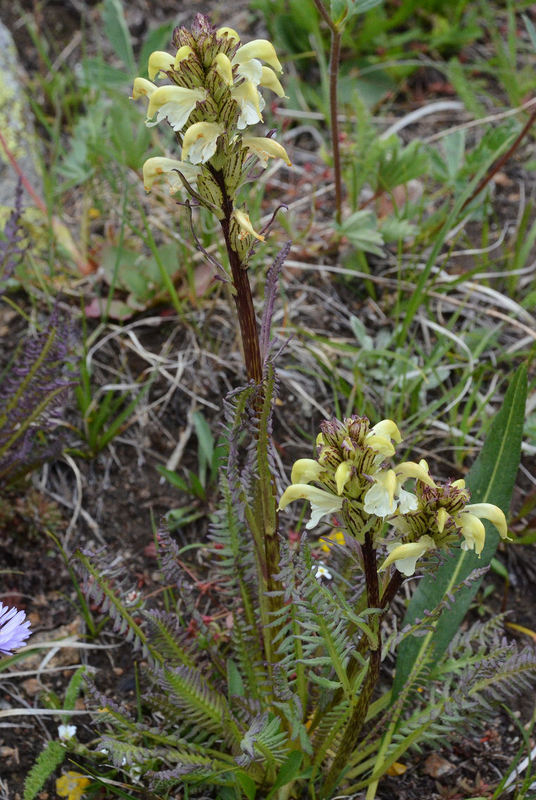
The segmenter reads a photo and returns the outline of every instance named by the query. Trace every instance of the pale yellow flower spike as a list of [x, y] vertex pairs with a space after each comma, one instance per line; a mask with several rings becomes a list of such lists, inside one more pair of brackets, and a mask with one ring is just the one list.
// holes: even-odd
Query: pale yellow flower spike
[[149, 56], [148, 65], [148, 71], [149, 79], [152, 81], [158, 76], [160, 72], [166, 72], [172, 69], [174, 65], [174, 58], [166, 52], [162, 51], [155, 51]]

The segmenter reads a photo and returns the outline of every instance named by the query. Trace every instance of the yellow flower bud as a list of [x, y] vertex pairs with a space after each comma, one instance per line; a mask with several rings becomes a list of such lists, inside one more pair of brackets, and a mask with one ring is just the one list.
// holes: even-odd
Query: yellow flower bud
[[166, 52], [162, 51], [155, 51], [149, 56], [148, 65], [148, 70], [149, 78], [152, 82], [158, 76], [160, 72], [166, 72], [172, 69], [174, 65], [174, 58]]
[[241, 231], [238, 238], [243, 239], [247, 237], [245, 236], [251, 235], [260, 241], [264, 241], [264, 236], [256, 232], [253, 227], [248, 214], [235, 208], [233, 215]]

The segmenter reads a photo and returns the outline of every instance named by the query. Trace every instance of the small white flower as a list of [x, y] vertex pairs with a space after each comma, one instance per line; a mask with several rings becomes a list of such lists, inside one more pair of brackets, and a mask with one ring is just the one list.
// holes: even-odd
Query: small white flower
[[316, 570], [315, 573], [315, 578], [319, 580], [323, 578], [327, 580], [332, 580], [332, 575], [327, 568], [323, 562], [319, 562], [318, 565], [313, 565], [312, 570]]
[[67, 741], [75, 737], [77, 729], [75, 725], [62, 724], [58, 726], [58, 736], [61, 741]]

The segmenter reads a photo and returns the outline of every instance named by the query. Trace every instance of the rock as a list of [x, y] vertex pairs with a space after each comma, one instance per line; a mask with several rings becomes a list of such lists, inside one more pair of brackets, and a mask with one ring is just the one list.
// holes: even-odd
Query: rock
[[[26, 179], [40, 197], [42, 193], [42, 185], [38, 167], [38, 140], [35, 132], [32, 113], [21, 80], [22, 69], [12, 36], [0, 19], [0, 129], [4, 142], [0, 141], [0, 205], [12, 209], [18, 177], [6, 151], [6, 147], [19, 166]], [[33, 204], [28, 194], [24, 191], [23, 204], [27, 206]]]

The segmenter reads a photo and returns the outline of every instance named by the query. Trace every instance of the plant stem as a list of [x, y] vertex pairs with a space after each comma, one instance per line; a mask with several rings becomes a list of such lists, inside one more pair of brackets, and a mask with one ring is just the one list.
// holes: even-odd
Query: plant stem
[[[371, 649], [367, 673], [358, 698], [345, 729], [341, 739], [341, 746], [336, 754], [321, 791], [321, 797], [329, 798], [337, 785], [339, 777], [356, 745], [366, 719], [367, 713], [379, 675], [381, 660], [381, 646], [379, 616], [370, 616], [371, 625], [378, 635], [375, 649]], [[362, 546], [365, 576], [367, 588], [367, 604], [370, 609], [380, 609], [379, 583], [373, 533], [367, 532]]]
[[330, 116], [330, 126], [332, 143], [335, 190], [336, 222], [340, 225], [342, 218], [342, 182], [339, 135], [338, 106], [338, 77], [342, 34], [342, 30], [331, 18], [323, 4], [322, 0], [314, 0], [315, 5], [330, 30], [331, 36], [329, 70]]
[[231, 218], [233, 210], [233, 202], [226, 189], [223, 172], [214, 170], [213, 174], [222, 192], [223, 200], [222, 209], [225, 215], [220, 221], [230, 264], [234, 290], [234, 298], [241, 334], [245, 366], [248, 378], [258, 384], [262, 381], [262, 363], [260, 351], [259, 336], [247, 266], [242, 260], [239, 254], [233, 247], [230, 235]]

